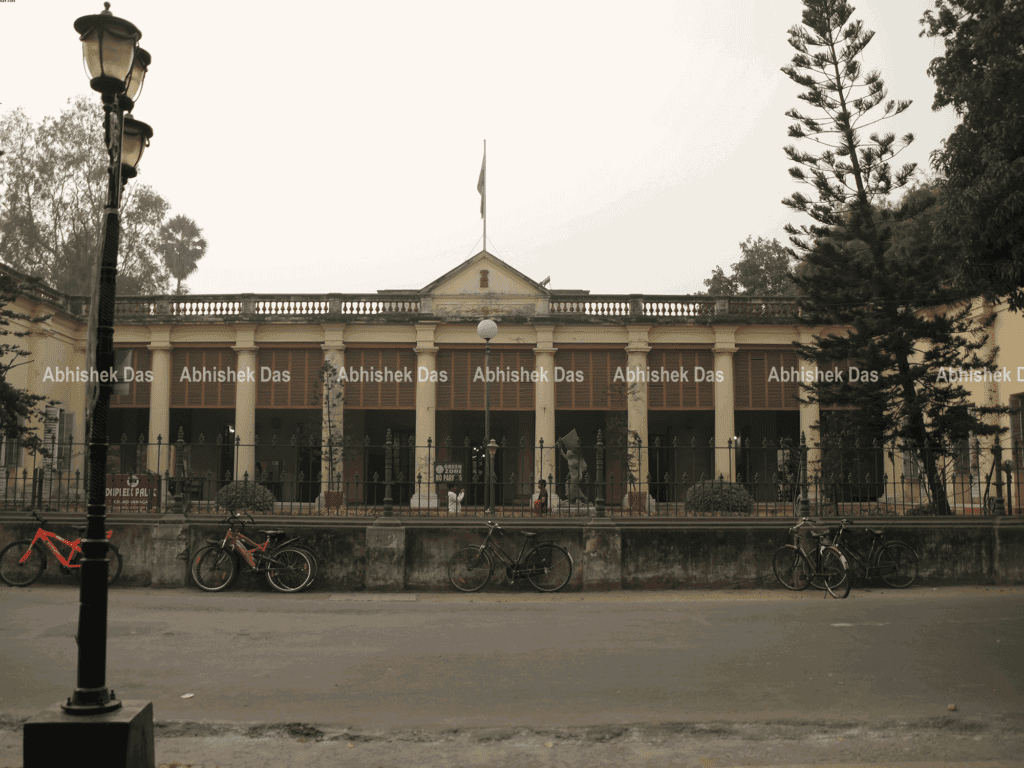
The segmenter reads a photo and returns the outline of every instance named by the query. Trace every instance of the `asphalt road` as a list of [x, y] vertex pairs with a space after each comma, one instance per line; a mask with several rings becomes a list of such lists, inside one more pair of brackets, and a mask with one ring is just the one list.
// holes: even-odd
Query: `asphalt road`
[[[962, 765], [1021, 765], [1024, 736], [1024, 588], [856, 589], [847, 600], [822, 599], [821, 593], [772, 591], [629, 592], [608, 594], [420, 595], [201, 593], [191, 590], [114, 589], [110, 596], [107, 682], [122, 699], [152, 700], [158, 727], [158, 762], [164, 745], [214, 743], [241, 762], [216, 765], [263, 765], [269, 745], [304, 750], [302, 765], [349, 765], [410, 765], [401, 749], [411, 749], [422, 765], [644, 764], [657, 765], [729, 765], [800, 764], [805, 756], [860, 765], [878, 758], [911, 765], [958, 755]], [[0, 589], [0, 709], [7, 736], [0, 739], [0, 767], [11, 756], [19, 722], [69, 695], [74, 688], [78, 594], [73, 587]], [[251, 756], [243, 747], [264, 744]]]

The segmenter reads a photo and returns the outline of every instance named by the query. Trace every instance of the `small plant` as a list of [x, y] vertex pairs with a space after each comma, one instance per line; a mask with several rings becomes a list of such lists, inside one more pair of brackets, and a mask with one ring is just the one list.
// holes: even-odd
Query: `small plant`
[[217, 506], [227, 511], [274, 512], [276, 499], [273, 494], [265, 487], [251, 481], [234, 481], [217, 491]]
[[703, 481], [697, 483], [687, 490], [685, 501], [686, 512], [722, 513], [741, 515], [749, 515], [753, 507], [753, 499], [745, 487], [738, 483], [719, 481]]

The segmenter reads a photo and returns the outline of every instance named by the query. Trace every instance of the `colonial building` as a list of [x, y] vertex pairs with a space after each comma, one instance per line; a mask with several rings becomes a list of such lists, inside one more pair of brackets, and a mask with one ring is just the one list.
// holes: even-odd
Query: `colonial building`
[[[113, 398], [109, 432], [115, 444], [111, 472], [175, 472], [176, 451], [169, 446], [181, 436], [188, 445], [188, 470], [214, 477], [262, 477], [282, 501], [313, 501], [331, 477], [383, 475], [387, 434], [395, 444], [394, 475], [403, 478], [395, 502], [436, 507], [438, 486], [431, 482], [439, 463], [472, 463], [484, 441], [485, 384], [490, 377], [491, 434], [502, 446], [495, 459], [497, 476], [519, 478], [516, 494], [530, 495], [535, 480], [565, 474], [555, 441], [574, 430], [590, 451], [599, 439], [608, 447], [602, 470], [618, 484], [608, 492], [616, 505], [631, 481], [649, 483], [653, 501], [671, 501], [683, 478], [735, 478], [776, 471], [781, 442], [796, 443], [803, 432], [814, 445], [819, 407], [798, 402], [799, 381], [816, 374], [792, 349], [793, 340], [811, 341], [812, 331], [795, 322], [795, 303], [787, 299], [646, 295], [594, 295], [586, 290], [551, 290], [484, 250], [421, 289], [360, 294], [119, 297], [116, 312], [117, 375], [126, 390]], [[8, 375], [12, 383], [53, 399], [49, 430], [70, 447], [54, 459], [65, 473], [81, 469], [84, 423], [88, 300], [24, 284], [19, 310], [52, 316], [20, 342], [32, 357]], [[1024, 348], [1016, 315], [999, 314], [993, 332], [1010, 372], [1006, 380], [971, 383], [980, 401], [1012, 403], [1024, 389]], [[481, 318], [493, 318], [499, 326], [485, 366], [485, 343], [476, 330]], [[321, 447], [328, 442], [363, 448], [341, 453], [333, 465]], [[26, 462], [14, 446], [6, 446], [4, 461], [9, 470]], [[615, 446], [644, 445], [633, 459]]]

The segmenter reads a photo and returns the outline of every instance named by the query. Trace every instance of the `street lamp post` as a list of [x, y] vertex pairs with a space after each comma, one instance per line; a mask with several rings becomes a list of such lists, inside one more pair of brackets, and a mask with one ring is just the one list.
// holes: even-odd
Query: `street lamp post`
[[[141, 32], [131, 23], [112, 15], [107, 2], [103, 13], [78, 18], [73, 26], [81, 36], [85, 66], [93, 89], [101, 93], [104, 112], [105, 140], [109, 157], [107, 198], [102, 221], [102, 248], [90, 312], [90, 343], [92, 353], [87, 363], [101, 374], [114, 368], [113, 328], [122, 185], [137, 173], [135, 168], [153, 131], [145, 124], [124, 115], [133, 108], [151, 60], [149, 54], [137, 47]], [[82, 542], [83, 553], [78, 642], [78, 686], [63, 708], [68, 713], [99, 714], [122, 706], [105, 684], [107, 603], [107, 541], [105, 535], [105, 482], [107, 451], [107, 422], [113, 382], [100, 376], [90, 399], [90, 437], [87, 529]]]
[[109, 1], [102, 13], [78, 18], [73, 25], [82, 42], [84, 63], [92, 88], [101, 94], [104, 113], [105, 142], [109, 158], [107, 195], [101, 226], [102, 250], [97, 263], [89, 312], [87, 362], [91, 374], [87, 397], [89, 434], [87, 527], [82, 541], [81, 580], [78, 634], [77, 688], [67, 701], [25, 721], [23, 751], [25, 768], [56, 765], [65, 760], [69, 743], [90, 762], [110, 767], [155, 765], [151, 702], [121, 702], [106, 685], [107, 595], [107, 552], [105, 505], [108, 412], [114, 381], [110, 375], [114, 368], [113, 329], [122, 185], [137, 174], [136, 166], [153, 133], [149, 126], [129, 116], [142, 87], [151, 57], [137, 45], [142, 33], [132, 24], [111, 14]]
[[490, 381], [489, 372], [490, 340], [496, 337], [498, 330], [497, 324], [492, 319], [484, 319], [477, 326], [477, 334], [485, 340], [485, 369], [484, 373], [485, 387], [485, 427], [484, 444], [487, 455], [485, 466], [486, 475], [485, 482], [485, 508], [489, 510], [493, 505], [493, 490], [491, 482], [492, 466], [494, 451], [489, 448], [492, 441], [490, 433]]

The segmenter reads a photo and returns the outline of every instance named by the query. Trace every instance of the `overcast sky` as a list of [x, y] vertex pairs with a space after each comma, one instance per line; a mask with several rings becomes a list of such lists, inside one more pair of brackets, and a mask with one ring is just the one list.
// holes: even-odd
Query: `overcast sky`
[[[572, 0], [315, 1], [166, 3], [149, 0], [113, 0], [111, 11], [137, 25], [154, 60], [133, 116], [153, 126], [155, 136], [140, 165], [140, 178], [203, 228], [210, 248], [188, 285], [193, 293], [369, 292], [420, 288], [482, 249], [477, 179], [487, 139], [487, 249], [537, 281], [551, 276], [550, 288], [583, 288], [595, 293], [695, 293], [718, 264], [728, 269], [748, 235], [785, 240], [785, 223], [806, 223], [779, 202], [798, 188], [787, 175], [785, 110], [798, 105], [799, 88], [779, 71], [792, 57], [786, 30], [801, 20], [800, 0], [642, 0], [637, 3]], [[70, 98], [90, 92], [73, 21], [103, 9], [99, 0], [10, 0], [0, 4], [0, 111], [21, 107], [35, 120], [60, 113]], [[935, 87], [925, 71], [941, 44], [920, 36], [919, 19], [933, 0], [855, 0], [855, 15], [877, 34], [863, 55], [864, 70], [880, 69], [893, 98], [915, 100], [910, 110], [888, 123], [887, 130], [916, 133], [916, 143], [896, 159], [928, 166], [928, 155], [953, 128], [954, 116], [930, 110]]]

